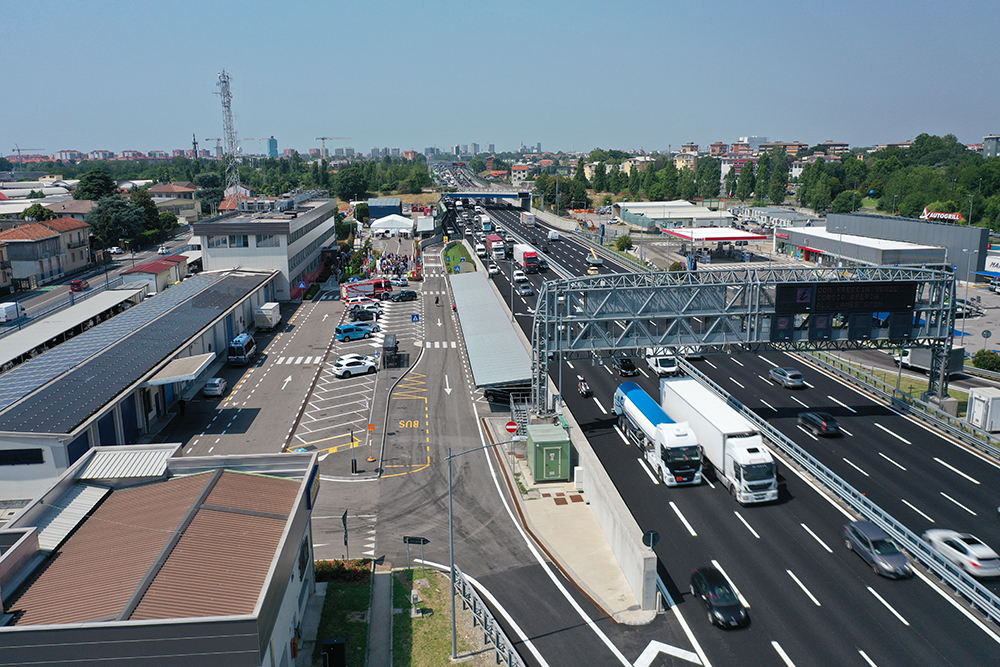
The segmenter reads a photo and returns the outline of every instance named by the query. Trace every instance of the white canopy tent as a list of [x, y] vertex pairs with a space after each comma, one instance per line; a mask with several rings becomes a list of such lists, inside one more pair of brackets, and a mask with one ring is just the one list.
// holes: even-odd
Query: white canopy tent
[[379, 231], [391, 233], [396, 233], [405, 232], [409, 235], [413, 235], [414, 229], [415, 221], [410, 218], [396, 214], [390, 214], [390, 215], [380, 218], [372, 222], [370, 226], [372, 233]]

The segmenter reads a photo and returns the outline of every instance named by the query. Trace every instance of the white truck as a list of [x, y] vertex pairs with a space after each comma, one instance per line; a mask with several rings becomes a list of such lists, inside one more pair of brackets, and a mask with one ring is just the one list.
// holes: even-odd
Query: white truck
[[529, 227], [535, 227], [535, 214], [526, 212], [520, 212], [520, 221], [522, 225]]
[[619, 386], [614, 395], [614, 412], [618, 417], [619, 427], [633, 443], [641, 449], [646, 460], [653, 470], [657, 478], [669, 486], [700, 484], [702, 480], [702, 449], [694, 432], [686, 422], [677, 423], [635, 382], [625, 382]]
[[24, 309], [18, 302], [5, 302], [0, 304], [0, 323], [11, 322], [26, 314]]
[[548, 240], [554, 242], [562, 240], [560, 234], [557, 230], [550, 230], [547, 236]]
[[257, 331], [268, 331], [272, 330], [280, 324], [281, 320], [280, 305], [275, 302], [267, 302], [255, 309], [254, 316]]
[[703, 449], [705, 461], [715, 470], [717, 481], [729, 490], [734, 499], [742, 505], [774, 501], [779, 497], [776, 475], [776, 465], [769, 451], [764, 447], [761, 435], [753, 425], [724, 401], [693, 378], [664, 378], [660, 380], [661, 407], [676, 420], [683, 420], [689, 423]]
[[[893, 356], [895, 363], [899, 366], [910, 369], [917, 369], [927, 372], [931, 369], [932, 349], [928, 348], [908, 348], [896, 351]], [[947, 365], [947, 372], [949, 376], [964, 371], [965, 347], [953, 347]]]

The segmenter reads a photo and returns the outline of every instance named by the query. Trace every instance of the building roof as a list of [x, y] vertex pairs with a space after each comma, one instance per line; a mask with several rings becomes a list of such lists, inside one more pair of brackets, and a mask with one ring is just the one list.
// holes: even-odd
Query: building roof
[[197, 190], [197, 188], [191, 185], [183, 185], [176, 183], [169, 183], [165, 184], [162, 184], [148, 188], [148, 192], [152, 194], [165, 193], [163, 194], [184, 193], [188, 193]]
[[175, 261], [165, 261], [165, 259], [158, 259], [140, 264], [130, 269], [121, 272], [121, 275], [146, 273], [147, 274], [159, 274], [172, 268], [178, 263]]
[[58, 214], [85, 214], [96, 206], [96, 202], [89, 200], [75, 200], [72, 199], [56, 203], [42, 204]]
[[906, 242], [831, 232], [824, 228], [809, 227], [809, 228], [794, 227], [781, 230], [782, 233], [793, 233], [817, 239], [831, 240], [879, 250], [943, 250], [937, 246], [924, 245]]
[[82, 221], [68, 217], [62, 217], [56, 219], [44, 221], [40, 223], [49, 228], [58, 232], [68, 232], [83, 229], [89, 229], [90, 225]]
[[36, 241], [56, 237], [58, 237], [58, 233], [39, 223], [29, 223], [0, 232], [0, 240], [9, 242], [28, 241]]
[[664, 233], [693, 242], [721, 242], [741, 240], [767, 240], [767, 235], [757, 234], [734, 228], [724, 227], [696, 227], [692, 228], [679, 228], [663, 229]]
[[374, 198], [367, 200], [369, 207], [375, 206], [382, 207], [401, 207], [402, 203], [400, 198]]
[[114, 490], [51, 556], [34, 579], [11, 600], [7, 612], [14, 613], [17, 626], [95, 622], [247, 615], [253, 614], [301, 486], [301, 481], [221, 470], [196, 474]]

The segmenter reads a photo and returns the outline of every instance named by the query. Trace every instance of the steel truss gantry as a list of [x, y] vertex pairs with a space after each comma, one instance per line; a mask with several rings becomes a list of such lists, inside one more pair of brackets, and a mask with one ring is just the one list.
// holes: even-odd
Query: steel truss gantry
[[[536, 411], [548, 411], [547, 384], [549, 362], [586, 359], [599, 360], [618, 352], [641, 355], [645, 347], [666, 347], [682, 352], [696, 350], [705, 354], [767, 349], [804, 351], [838, 349], [923, 347], [935, 349], [928, 394], [946, 396], [947, 382], [943, 361], [950, 352], [954, 324], [955, 276], [947, 272], [922, 268], [886, 267], [826, 268], [784, 267], [780, 268], [727, 268], [680, 272], [637, 273], [591, 276], [546, 282], [539, 292], [532, 330], [533, 378], [532, 398]], [[848, 327], [848, 313], [831, 313], [832, 329], [819, 339], [810, 329], [809, 318], [816, 315], [795, 315], [795, 329], [785, 341], [772, 342], [772, 323], [776, 314], [775, 295], [778, 284], [833, 283], [872, 283], [875, 288], [888, 283], [908, 282], [917, 284], [912, 320], [904, 317], [905, 327], [893, 326], [890, 338], [890, 322], [872, 312], [872, 326], [861, 334]]]

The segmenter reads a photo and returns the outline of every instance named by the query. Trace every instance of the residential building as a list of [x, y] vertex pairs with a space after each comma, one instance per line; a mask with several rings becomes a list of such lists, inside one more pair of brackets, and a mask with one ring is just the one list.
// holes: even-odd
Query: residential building
[[760, 151], [770, 152], [783, 150], [789, 156], [796, 156], [801, 152], [809, 148], [808, 144], [800, 142], [783, 142], [777, 141], [775, 142], [766, 142], [760, 145]]
[[149, 188], [148, 192], [154, 200], [177, 199], [184, 199], [193, 200], [197, 187], [189, 182], [184, 182], [180, 183], [164, 183]]
[[710, 145], [710, 156], [715, 157], [720, 156], [728, 152], [729, 150], [728, 144], [721, 142], [716, 142]]
[[479, 152], [479, 144], [477, 143], [472, 143], [470, 146], [471, 150], [471, 154], [474, 156], [478, 154]]
[[89, 157], [92, 160], [109, 160], [114, 159], [115, 155], [114, 152], [106, 150], [96, 150], [90, 152]]
[[117, 153], [116, 157], [119, 159], [130, 160], [137, 159], [141, 159], [146, 157], [143, 153], [133, 150], [125, 150]]
[[66, 275], [71, 275], [89, 266], [92, 262], [90, 248], [90, 226], [86, 223], [70, 217], [63, 217], [39, 223], [60, 234], [61, 253], [60, 262]]
[[823, 151], [830, 155], [836, 155], [846, 153], [848, 153], [850, 149], [849, 144], [841, 142], [835, 142], [831, 140], [828, 140], [818, 145], [823, 148]]
[[335, 148], [334, 152], [334, 156], [337, 157], [344, 157], [345, 153], [343, 148]]
[[312, 161], [314, 159], [319, 159], [322, 157], [322, 153], [321, 149], [317, 148], [309, 148], [309, 157]]
[[524, 181], [531, 180], [534, 169], [534, 165], [512, 165], [511, 170], [511, 179], [513, 185]]
[[451, 148], [451, 153], [456, 156], [460, 154], [460, 148], [462, 148], [458, 145], [453, 145]]
[[689, 143], [683, 144], [680, 151], [687, 153], [693, 153], [697, 155], [699, 151], [699, 145], [690, 141]]
[[469, 153], [468, 149], [468, 145], [461, 145], [461, 154], [467, 154]]
[[286, 148], [288, 149], [284, 149], [282, 153], [283, 157], [288, 158], [292, 158], [297, 152], [297, 150], [290, 148]]
[[674, 164], [676, 169], [687, 169], [693, 172], [697, 171], [698, 156], [696, 152], [683, 152], [676, 155], [674, 159]]
[[734, 143], [730, 146], [730, 153], [737, 154], [750, 154], [753, 152], [749, 143], [743, 141], [739, 141]]
[[407, 150], [402, 152], [402, 157], [409, 161], [415, 161], [418, 154], [416, 151], [411, 150]]
[[76, 150], [63, 150], [57, 152], [54, 156], [56, 160], [69, 161], [76, 161], [84, 159], [87, 157], [84, 153]]
[[287, 301], [299, 298], [322, 271], [321, 249], [336, 242], [335, 221], [336, 201], [312, 200], [307, 199], [296, 204], [291, 198], [279, 202], [287, 208], [252, 214], [243, 214], [221, 220], [194, 223], [192, 232], [199, 240], [202, 247], [204, 269], [208, 271], [238, 267], [266, 271], [277, 271], [280, 275], [276, 278], [274, 300]]
[[491, 154], [495, 152], [495, 147], [493, 143], [489, 143], [487, 147], [487, 152], [491, 153]]
[[992, 158], [1000, 156], [1000, 135], [989, 135], [984, 137], [982, 155], [987, 158]]
[[624, 160], [620, 165], [620, 171], [630, 176], [633, 169], [640, 171], [644, 171], [648, 166], [655, 162], [655, 159], [649, 156], [636, 156]]
[[400, 149], [396, 147], [390, 149], [390, 156], [393, 157], [399, 157], [400, 155]]
[[61, 260], [61, 234], [39, 223], [30, 223], [0, 232], [0, 242], [6, 242], [12, 277], [19, 290], [32, 289], [59, 279], [66, 275]]
[[183, 198], [178, 198], [174, 199], [160, 199], [154, 200], [155, 205], [160, 213], [167, 212], [172, 213], [177, 217], [180, 224], [188, 224], [201, 218], [202, 216], [202, 204], [200, 200], [194, 200]]
[[345, 150], [345, 155], [348, 157], [354, 157], [355, 155], [355, 150], [351, 147], [346, 147]]
[[735, 170], [736, 174], [739, 174], [743, 166], [748, 163], [752, 163], [756, 162], [756, 158], [750, 152], [731, 152], [722, 156], [720, 160], [721, 168], [721, 177], [723, 181], [730, 170]]
[[[152, 150], [147, 153], [147, 157], [152, 158], [156, 158], [158, 159], [172, 157], [165, 151]], [[186, 151], [180, 149], [180, 155], [185, 155]]]

